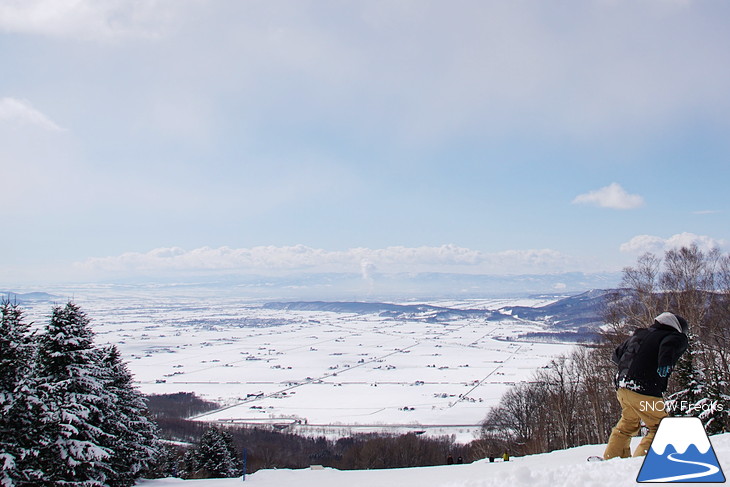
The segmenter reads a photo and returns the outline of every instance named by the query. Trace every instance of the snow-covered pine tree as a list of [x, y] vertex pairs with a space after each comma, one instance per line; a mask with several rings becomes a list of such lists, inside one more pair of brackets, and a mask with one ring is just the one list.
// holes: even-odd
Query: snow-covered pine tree
[[675, 392], [668, 396], [667, 408], [679, 415], [692, 414], [692, 412], [682, 410], [696, 404], [699, 400], [705, 396], [706, 388], [706, 380], [704, 372], [698, 368], [697, 347], [697, 337], [691, 331], [688, 337], [689, 341], [689, 346], [686, 352], [682, 355], [677, 363], [674, 373], [674, 379], [679, 389]]
[[133, 384], [133, 377], [115, 345], [102, 348], [101, 364], [106, 374], [104, 388], [114, 396], [115, 404], [115, 415], [111, 417], [107, 416], [107, 423], [101, 426], [105, 431], [111, 434], [110, 443], [103, 445], [109, 447], [112, 453], [109, 461], [112, 471], [109, 475], [107, 481], [112, 486], [125, 487], [132, 486], [146, 468], [148, 468], [160, 453], [161, 449], [156, 426], [146, 415], [146, 403], [142, 395]]
[[43, 470], [45, 483], [49, 485], [94, 486], [104, 486], [111, 471], [109, 463], [111, 455], [110, 448], [103, 446], [111, 443], [111, 435], [102, 429], [116, 413], [114, 397], [105, 387], [105, 373], [99, 364], [101, 359], [99, 350], [94, 347], [90, 321], [77, 305], [69, 302], [65, 307], [54, 307], [49, 323], [38, 337], [38, 346], [36, 358], [36, 373], [40, 395], [46, 409], [40, 417], [42, 430], [40, 435], [38, 465]]
[[232, 444], [229, 437], [228, 441], [223, 433], [216, 428], [209, 428], [203, 435], [197, 448], [195, 454], [195, 463], [198, 474], [210, 478], [221, 478], [236, 476], [235, 460], [231, 452]]
[[239, 474], [242, 467], [240, 460], [240, 457], [235, 447], [234, 442], [233, 436], [228, 430], [222, 429], [224, 430], [220, 430], [221, 435], [232, 460], [234, 469], [233, 476], [235, 476]]
[[720, 374], [705, 374], [705, 368], [712, 370], [713, 360], [718, 362], [720, 358], [714, 358], [715, 352], [711, 349], [705, 349], [702, 360], [700, 360], [698, 351], [699, 345], [695, 335], [690, 333], [690, 346], [685, 354], [678, 361], [675, 373], [679, 390], [668, 397], [667, 407], [677, 415], [687, 415], [699, 417], [709, 434], [714, 434], [726, 431], [730, 422], [730, 411], [726, 410], [728, 385]]
[[727, 383], [723, 377], [714, 377], [714, 380], [707, 384], [705, 398], [701, 399], [697, 405], [699, 412], [699, 417], [702, 421], [708, 434], [716, 434], [726, 432], [730, 429], [730, 410], [728, 406], [730, 399], [729, 388]]
[[29, 330], [29, 325], [24, 322], [21, 309], [16, 303], [12, 303], [6, 298], [0, 301], [0, 487], [12, 486], [24, 481], [31, 482], [39, 478], [38, 472], [34, 471], [31, 465], [33, 457], [37, 452], [34, 440], [35, 418], [40, 406], [36, 393], [32, 376], [32, 368], [34, 349], [33, 337]]
[[194, 478], [198, 469], [198, 460], [197, 456], [198, 452], [197, 447], [186, 450], [182, 458], [182, 478]]

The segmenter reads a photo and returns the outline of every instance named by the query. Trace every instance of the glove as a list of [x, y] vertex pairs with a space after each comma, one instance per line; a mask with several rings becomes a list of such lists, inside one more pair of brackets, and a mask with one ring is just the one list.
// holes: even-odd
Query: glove
[[660, 366], [657, 370], [658, 375], [661, 377], [668, 377], [672, 370], [672, 366], [668, 365], [664, 365], [666, 366]]

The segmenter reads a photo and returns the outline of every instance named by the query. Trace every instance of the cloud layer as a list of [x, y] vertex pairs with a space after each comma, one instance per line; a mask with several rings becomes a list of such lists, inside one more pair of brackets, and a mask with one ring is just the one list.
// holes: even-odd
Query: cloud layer
[[33, 107], [28, 101], [20, 100], [10, 97], [0, 98], [0, 122], [4, 122], [14, 124], [23, 124], [35, 126], [46, 130], [55, 131], [63, 131], [64, 129], [59, 126], [47, 116]]
[[[726, 211], [730, 120], [730, 32], [727, 28], [730, 2], [568, 0], [556, 6], [548, 2], [506, 2], [497, 0], [324, 2], [315, 0], [240, 1], [160, 0], [0, 0], [0, 33], [5, 44], [0, 113], [0, 167], [14, 178], [0, 194], [11, 232], [0, 240], [0, 251], [20, 267], [36, 268], [39, 275], [93, 255], [78, 266], [93, 273], [348, 272], [368, 279], [386, 272], [537, 273], [620, 268], [632, 256], [619, 252], [619, 245], [638, 233], [669, 235], [692, 230], [730, 239], [722, 214], [692, 214], [692, 210]], [[646, 236], [625, 243], [626, 248], [663, 248], [665, 238]], [[680, 184], [683, 198], [662, 199], [662, 189]], [[254, 248], [200, 247], [209, 243], [239, 246], [268, 245]], [[642, 206], [644, 211], [594, 211], [594, 207], [628, 210]], [[472, 248], [437, 245], [457, 241]], [[18, 274], [0, 269], [10, 282]]]
[[667, 238], [649, 235], [639, 235], [634, 237], [629, 241], [620, 246], [621, 251], [627, 253], [643, 254], [647, 252], [655, 254], [660, 254], [668, 250], [695, 245], [700, 249], [704, 251], [708, 251], [716, 248], [721, 250], [728, 248], [728, 242], [724, 240], [719, 240], [708, 236], [698, 235], [688, 232], [680, 233]]
[[583, 204], [594, 205], [606, 208], [623, 210], [634, 209], [645, 205], [642, 196], [629, 194], [617, 183], [613, 183], [605, 187], [579, 195], [573, 200], [573, 204]]
[[564, 270], [570, 259], [559, 252], [550, 249], [532, 250], [511, 250], [495, 253], [486, 253], [453, 245], [413, 247], [394, 246], [381, 249], [355, 248], [342, 251], [331, 251], [300, 245], [282, 247], [266, 246], [248, 248], [208, 247], [187, 250], [177, 247], [155, 249], [145, 253], [128, 252], [118, 256], [91, 258], [77, 264], [82, 270], [119, 274], [147, 274], [177, 272], [218, 272], [235, 271], [268, 274], [296, 272], [328, 272], [361, 274], [365, 279], [370, 279], [377, 273], [456, 272], [460, 273], [511, 274], [556, 272]]
[[0, 29], [15, 32], [50, 36], [75, 38], [87, 40], [109, 40], [117, 38], [147, 36], [153, 35], [152, 25], [159, 25], [169, 11], [166, 7], [169, 2], [158, 0], [141, 1], [115, 0], [25, 0], [0, 3]]

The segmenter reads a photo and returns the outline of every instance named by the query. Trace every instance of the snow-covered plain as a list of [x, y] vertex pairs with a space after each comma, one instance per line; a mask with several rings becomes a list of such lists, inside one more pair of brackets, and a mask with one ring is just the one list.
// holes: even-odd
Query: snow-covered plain
[[[476, 316], [435, 321], [426, 313], [391, 315], [268, 309], [260, 303], [232, 297], [181, 295], [146, 292], [142, 294], [128, 293], [80, 293], [73, 299], [91, 317], [97, 343], [117, 343], [144, 393], [193, 392], [226, 406], [196, 419], [254, 425], [266, 424], [304, 434], [338, 437], [355, 432], [382, 431], [396, 432], [415, 431], [431, 435], [454, 435], [459, 442], [471, 441], [488, 411], [513, 384], [530, 379], [535, 370], [546, 365], [553, 357], [568, 351], [572, 344], [525, 341], [519, 335], [546, 330], [544, 324], [513, 318], [499, 320]], [[511, 305], [544, 305], [551, 299], [513, 299], [442, 301], [428, 303], [447, 308], [492, 310]], [[50, 311], [50, 303], [31, 304], [29, 313], [39, 324]]]
[[[606, 445], [591, 445], [561, 451], [512, 459], [508, 462], [490, 463], [484, 459], [471, 464], [401, 469], [354, 471], [341, 471], [333, 469], [315, 470], [310, 469], [294, 470], [262, 470], [247, 476], [244, 483], [241, 478], [208, 480], [192, 480], [166, 479], [141, 481], [138, 485], [142, 487], [230, 487], [243, 485], [253, 487], [281, 487], [286, 486], [309, 487], [501, 487], [593, 487], [637, 485], [636, 479], [643, 462], [643, 458], [615, 459], [604, 462], [587, 462], [586, 458], [593, 455], [601, 455]], [[730, 465], [730, 433], [711, 437], [712, 443], [720, 465], [725, 468], [725, 476]], [[709, 485], [696, 483], [684, 483], [681, 485]], [[633, 447], [638, 444], [638, 437], [634, 442]]]

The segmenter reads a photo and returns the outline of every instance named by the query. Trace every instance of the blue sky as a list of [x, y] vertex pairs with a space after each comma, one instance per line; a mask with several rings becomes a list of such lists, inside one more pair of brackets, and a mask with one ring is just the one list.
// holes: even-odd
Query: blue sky
[[308, 272], [442, 272], [502, 274], [615, 271], [634, 262], [640, 253], [693, 243], [730, 250], [729, 204], [730, 160], [730, 3], [685, 0], [502, 1], [245, 1], [161, 0], [146, 2], [70, 0], [0, 1], [0, 162], [3, 176], [0, 284], [109, 280], [171, 273], [183, 276], [196, 272], [285, 273]]

